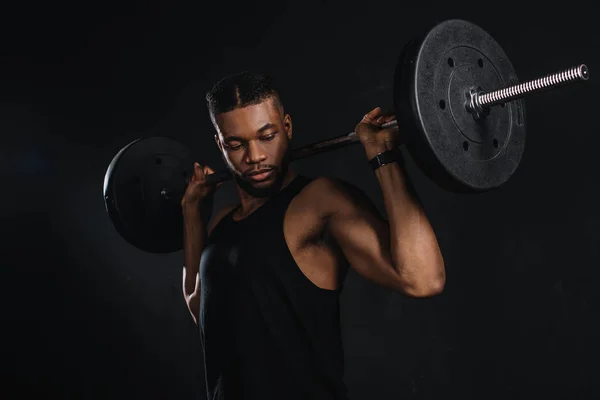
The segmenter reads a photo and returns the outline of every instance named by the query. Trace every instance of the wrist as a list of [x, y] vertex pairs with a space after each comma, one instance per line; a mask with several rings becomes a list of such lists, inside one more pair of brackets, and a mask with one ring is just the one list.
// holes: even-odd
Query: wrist
[[395, 148], [393, 144], [389, 142], [385, 142], [381, 143], [365, 144], [364, 146], [366, 154], [368, 160], [370, 160], [378, 155], [378, 154], [386, 152], [386, 151], [395, 150]]
[[200, 205], [197, 203], [193, 202], [187, 203], [187, 202], [182, 204], [182, 212], [185, 218], [186, 217], [195, 217], [200, 216], [201, 212], [200, 211]]

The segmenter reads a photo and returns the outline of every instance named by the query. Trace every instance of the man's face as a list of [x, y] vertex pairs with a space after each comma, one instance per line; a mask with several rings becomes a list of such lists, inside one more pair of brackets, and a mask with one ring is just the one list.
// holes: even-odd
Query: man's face
[[215, 138], [226, 163], [232, 172], [239, 186], [250, 195], [254, 197], [267, 197], [279, 189], [286, 174], [289, 161], [288, 143], [292, 136], [292, 130], [291, 119], [289, 115], [283, 115], [283, 111], [277, 99], [272, 98], [259, 103], [216, 115], [215, 120], [218, 132]]

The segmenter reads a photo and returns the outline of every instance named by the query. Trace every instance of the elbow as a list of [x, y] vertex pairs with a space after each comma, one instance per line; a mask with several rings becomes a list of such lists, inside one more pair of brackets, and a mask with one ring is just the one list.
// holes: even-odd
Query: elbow
[[401, 279], [399, 283], [399, 290], [406, 295], [411, 297], [420, 298], [434, 297], [443, 293], [445, 286], [446, 278], [443, 266], [442, 268], [435, 270], [440, 271], [433, 274], [428, 274], [419, 276], [415, 276], [411, 279]]
[[198, 324], [200, 300], [199, 295], [196, 293], [193, 294], [185, 297], [186, 303], [189, 311], [195, 324], [197, 325]]
[[438, 270], [439, 272], [433, 277], [429, 281], [427, 288], [427, 296], [433, 296], [440, 295], [444, 290], [446, 282], [446, 278], [445, 269], [443, 263], [442, 263]]
[[439, 295], [443, 293], [445, 285], [445, 276], [437, 277], [430, 280], [420, 291], [418, 297], [431, 297]]
[[433, 297], [439, 295], [443, 292], [445, 283], [441, 280], [435, 280], [424, 283], [416, 284], [403, 284], [400, 289], [402, 293], [410, 297], [419, 298], [424, 298]]

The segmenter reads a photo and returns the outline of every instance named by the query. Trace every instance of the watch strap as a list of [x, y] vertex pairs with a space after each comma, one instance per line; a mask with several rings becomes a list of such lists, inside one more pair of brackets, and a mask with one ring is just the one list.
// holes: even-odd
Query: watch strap
[[399, 157], [398, 152], [393, 150], [388, 150], [378, 154], [376, 156], [369, 160], [369, 162], [373, 170], [375, 170], [385, 165], [398, 161]]

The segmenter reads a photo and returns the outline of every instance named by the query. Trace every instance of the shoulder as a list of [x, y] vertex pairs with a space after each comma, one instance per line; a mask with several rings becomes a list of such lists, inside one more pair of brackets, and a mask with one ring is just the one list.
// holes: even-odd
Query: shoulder
[[309, 195], [318, 198], [336, 198], [338, 197], [345, 198], [349, 197], [347, 191], [353, 185], [341, 179], [323, 176], [319, 176], [312, 179], [306, 186], [303, 191], [304, 192]]
[[322, 212], [326, 214], [331, 214], [339, 212], [349, 212], [362, 209], [366, 211], [365, 207], [371, 210], [373, 209], [373, 204], [367, 194], [357, 186], [342, 179], [322, 176], [313, 179], [302, 191], [302, 195]]
[[223, 207], [217, 212], [212, 217], [207, 229], [209, 236], [218, 224], [223, 218], [237, 207], [238, 207], [238, 204], [228, 204]]

